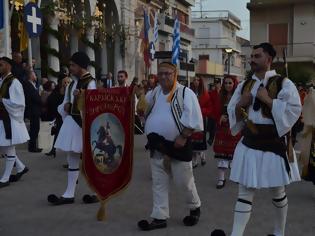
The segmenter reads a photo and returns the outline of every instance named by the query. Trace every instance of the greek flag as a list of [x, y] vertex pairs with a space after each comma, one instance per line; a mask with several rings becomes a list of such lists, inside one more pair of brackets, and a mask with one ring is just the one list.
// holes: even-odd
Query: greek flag
[[0, 29], [4, 28], [4, 1], [2, 0], [0, 0]]
[[180, 23], [177, 17], [176, 18], [174, 24], [173, 38], [172, 55], [172, 63], [177, 66], [179, 57], [180, 49]]
[[156, 11], [155, 15], [154, 24], [154, 44], [156, 44], [158, 40], [158, 14]]

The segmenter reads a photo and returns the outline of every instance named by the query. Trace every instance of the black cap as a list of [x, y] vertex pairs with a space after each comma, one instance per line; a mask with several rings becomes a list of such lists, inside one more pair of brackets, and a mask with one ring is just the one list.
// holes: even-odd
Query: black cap
[[13, 60], [9, 58], [4, 56], [5, 57], [0, 57], [0, 60], [2, 60], [6, 62], [12, 66], [13, 66]]
[[82, 52], [77, 52], [73, 54], [70, 60], [81, 67], [82, 68], [87, 69], [88, 65], [90, 64], [90, 60], [86, 53]]

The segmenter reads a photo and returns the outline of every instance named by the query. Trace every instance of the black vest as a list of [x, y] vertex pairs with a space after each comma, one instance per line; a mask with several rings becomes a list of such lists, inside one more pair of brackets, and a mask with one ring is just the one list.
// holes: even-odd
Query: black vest
[[[75, 122], [82, 128], [82, 118], [80, 112], [79, 101], [80, 100], [75, 97], [72, 104], [71, 103], [70, 113]], [[79, 79], [77, 85], [76, 84], [76, 89], [87, 89], [88, 86], [91, 81], [94, 80], [94, 79], [89, 72], [83, 76], [83, 77]], [[71, 96], [72, 88], [74, 84], [74, 82], [73, 80], [69, 86], [68, 93], [69, 101], [71, 101]]]
[[[6, 109], [3, 103], [1, 101], [0, 106], [0, 120], [2, 120], [4, 125], [6, 139], [12, 139], [11, 120], [9, 114]], [[10, 99], [9, 89], [11, 85], [13, 80], [15, 79], [13, 75], [11, 74], [9, 74], [3, 81], [0, 90], [0, 98]]]

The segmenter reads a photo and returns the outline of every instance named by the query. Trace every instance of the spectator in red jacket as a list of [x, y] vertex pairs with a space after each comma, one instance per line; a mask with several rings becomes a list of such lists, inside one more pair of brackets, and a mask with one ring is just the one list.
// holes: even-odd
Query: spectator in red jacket
[[[210, 102], [209, 95], [204, 85], [204, 84], [203, 80], [199, 77], [196, 76], [193, 81], [191, 85], [191, 88], [197, 96], [203, 117], [204, 125], [205, 128], [206, 118], [209, 116], [211, 107], [210, 106]], [[198, 166], [198, 160], [200, 157], [201, 161], [202, 166], [206, 164], [205, 150], [207, 150], [206, 137], [206, 132], [205, 130], [201, 132], [197, 132], [192, 135], [193, 155], [193, 166], [194, 168]]]

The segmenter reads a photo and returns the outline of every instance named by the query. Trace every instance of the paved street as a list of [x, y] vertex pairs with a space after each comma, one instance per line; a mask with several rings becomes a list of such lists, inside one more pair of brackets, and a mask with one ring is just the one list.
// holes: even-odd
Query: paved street
[[[173, 187], [170, 196], [171, 216], [167, 228], [150, 232], [142, 232], [138, 230], [136, 225], [137, 221], [145, 218], [149, 219], [152, 204], [150, 172], [148, 155], [144, 151], [145, 137], [136, 136], [135, 141], [134, 169], [132, 181], [126, 190], [108, 202], [107, 209], [107, 222], [96, 222], [96, 214], [99, 204], [83, 205], [81, 198], [86, 193], [91, 193], [81, 175], [77, 189], [75, 205], [51, 206], [46, 202], [47, 195], [51, 193], [62, 194], [65, 189], [67, 171], [61, 167], [67, 161], [61, 152], [56, 158], [49, 158], [41, 154], [29, 154], [22, 146], [18, 150], [18, 154], [31, 170], [20, 181], [0, 190], [0, 236], [27, 236], [92, 235], [148, 235], [152, 236], [157, 235], [161, 236], [168, 235], [209, 235], [214, 228], [224, 228], [229, 234], [232, 226], [234, 204], [237, 196], [237, 185], [229, 182], [223, 190], [216, 190], [216, 167], [210, 151], [207, 152], [207, 166], [199, 167], [195, 170], [195, 175], [197, 186], [202, 203], [202, 214], [199, 224], [193, 227], [184, 227], [181, 220], [189, 211], [183, 207], [181, 194]], [[315, 198], [311, 196], [313, 187], [310, 183], [300, 182], [289, 186], [287, 190], [289, 201], [289, 210], [287, 224], [286, 236], [315, 236]], [[266, 235], [272, 231], [272, 209], [271, 198], [267, 190], [256, 192], [252, 217], [248, 225], [245, 235], [250, 236]], [[5, 159], [0, 159], [1, 172], [2, 174]]]

